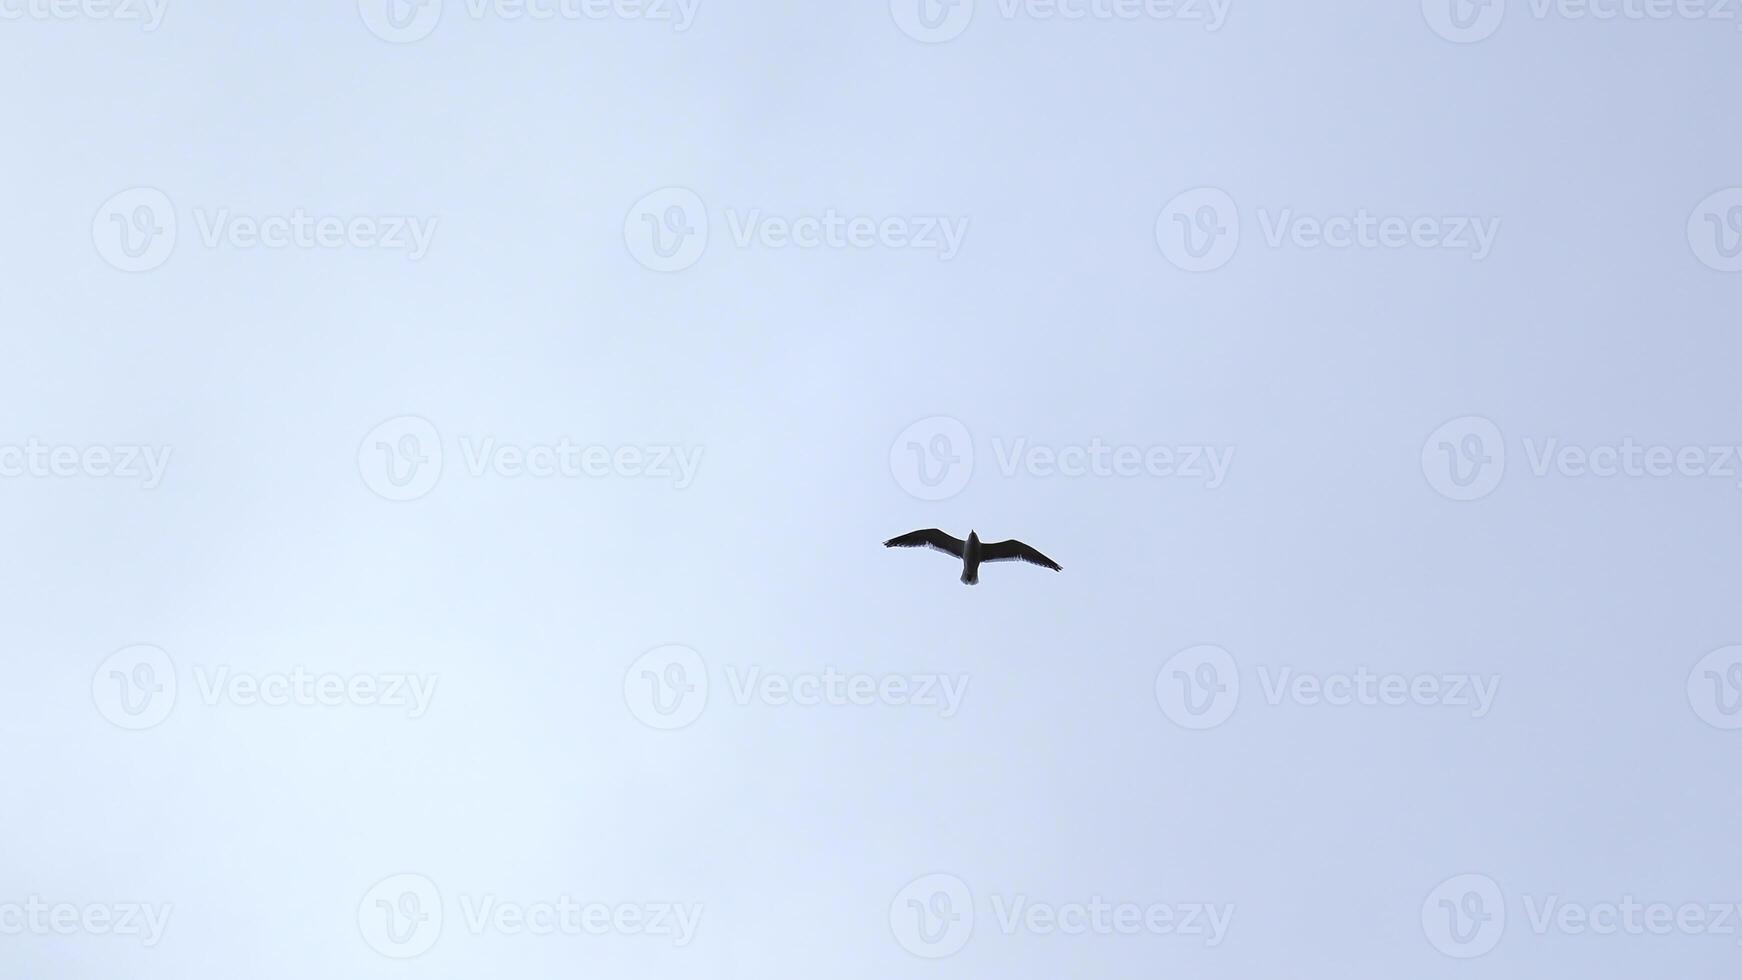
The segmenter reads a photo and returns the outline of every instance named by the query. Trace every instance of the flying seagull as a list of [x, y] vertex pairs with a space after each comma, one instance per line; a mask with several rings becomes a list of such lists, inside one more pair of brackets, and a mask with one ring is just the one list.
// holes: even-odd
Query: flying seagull
[[1020, 560], [1057, 571], [1062, 570], [1061, 566], [1031, 546], [1016, 540], [982, 543], [975, 532], [971, 531], [966, 543], [938, 529], [933, 528], [914, 531], [885, 541], [885, 547], [930, 547], [961, 559], [964, 563], [960, 581], [970, 585], [977, 584], [979, 567], [983, 562]]

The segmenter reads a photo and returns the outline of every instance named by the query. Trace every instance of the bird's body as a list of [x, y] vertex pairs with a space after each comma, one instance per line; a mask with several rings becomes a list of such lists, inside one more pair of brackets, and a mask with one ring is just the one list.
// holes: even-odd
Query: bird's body
[[983, 543], [972, 530], [966, 542], [934, 528], [914, 531], [885, 541], [885, 547], [910, 547], [927, 546], [962, 559], [963, 566], [960, 580], [965, 584], [977, 584], [980, 564], [987, 562], [1018, 560], [1059, 571], [1062, 567], [1037, 550], [1017, 540]]
[[965, 544], [963, 554], [963, 568], [961, 580], [964, 584], [978, 584], [978, 570], [982, 560], [982, 544], [978, 538], [977, 533], [971, 530], [970, 535]]

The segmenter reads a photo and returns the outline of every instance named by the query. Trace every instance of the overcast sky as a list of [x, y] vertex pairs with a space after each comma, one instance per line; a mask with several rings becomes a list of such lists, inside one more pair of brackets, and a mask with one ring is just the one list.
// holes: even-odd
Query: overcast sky
[[[0, 250], [0, 730], [8, 749], [0, 827], [0, 974], [37, 978], [956, 977], [1735, 977], [1742, 931], [1742, 861], [1734, 844], [1742, 738], [1738, 297], [1742, 297], [1742, 22], [1724, 6], [1469, 4], [978, 0], [790, 5], [638, 0], [219, 3], [214, 0], [0, 0], [6, 177]], [[1065, 569], [993, 564], [970, 589], [951, 558], [879, 542], [927, 526], [1033, 543]]]

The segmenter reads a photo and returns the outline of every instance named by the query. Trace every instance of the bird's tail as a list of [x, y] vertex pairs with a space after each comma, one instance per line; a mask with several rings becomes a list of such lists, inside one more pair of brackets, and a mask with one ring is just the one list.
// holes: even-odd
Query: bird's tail
[[966, 568], [961, 576], [960, 581], [965, 584], [974, 585], [978, 584], [978, 566]]

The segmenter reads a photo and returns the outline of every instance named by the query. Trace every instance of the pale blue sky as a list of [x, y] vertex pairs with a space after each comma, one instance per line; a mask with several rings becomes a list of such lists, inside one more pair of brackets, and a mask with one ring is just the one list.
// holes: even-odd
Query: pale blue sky
[[[1733, 675], [1736, 614], [1742, 476], [1597, 477], [1532, 466], [1546, 445], [1696, 447], [1709, 470], [1739, 443], [1733, 205], [1742, 174], [1736, 22], [1578, 18], [1513, 0], [1491, 36], [1463, 44], [1435, 34], [1436, 4], [1232, 2], [1219, 29], [1176, 19], [1049, 19], [1005, 0], [980, 0], [959, 36], [924, 44], [898, 25], [954, 21], [883, 3], [697, 6], [686, 29], [640, 17], [530, 19], [456, 0], [421, 40], [384, 41], [375, 0], [269, 6], [169, 0], [156, 30], [34, 0], [0, 0], [7, 180], [0, 251], [1, 726], [10, 754], [0, 825], [0, 974], [67, 978], [944, 977], [1734, 977], [1738, 935], [1590, 935], [1533, 923], [1548, 895], [1589, 908], [1628, 897], [1678, 908], [1742, 903]], [[640, 935], [515, 936], [467, 924], [480, 899], [702, 905], [692, 942]], [[1000, 922], [1015, 895], [1032, 902], [1234, 907], [1226, 936], [1049, 934]], [[814, 679], [827, 673], [966, 683], [954, 714], [912, 702], [802, 706], [735, 697], [746, 676]], [[421, 717], [390, 704], [254, 705], [215, 678], [274, 683], [298, 670], [342, 679], [438, 678]], [[1231, 452], [1219, 486], [1178, 473], [1065, 476], [1010, 458], [1017, 447]], [[366, 920], [378, 881], [409, 872], [434, 883], [445, 921], [428, 952], [401, 963], [371, 945]], [[1283, 673], [1333, 687], [1362, 673], [1497, 683], [1486, 713], [1447, 703], [1327, 705], [1280, 687]], [[881, 539], [925, 526], [1032, 541], [1066, 570], [994, 565], [971, 590], [940, 555], [882, 550]], [[1446, 954], [1432, 934], [1441, 883], [1469, 873], [1492, 880], [1505, 901], [1505, 933], [1476, 964]], [[631, 707], [644, 653], [689, 648], [707, 670], [707, 704], [687, 727], [658, 731]], [[960, 950], [932, 961], [902, 943], [906, 885], [940, 873], [969, 889], [975, 928]], [[6, 930], [33, 895], [54, 904], [173, 906], [160, 939]], [[1505, 476], [1480, 500], [1448, 500], [1430, 434], [1473, 415], [1502, 434]], [[1193, 273], [1176, 265], [1169, 204], [1197, 187], [1223, 191], [1241, 238], [1224, 265]], [[177, 688], [161, 722], [138, 732], [112, 724], [111, 656], [142, 643], [170, 658]], [[1240, 695], [1221, 725], [1191, 731], [1164, 708], [1181, 650], [1226, 650]], [[974, 464], [947, 500], [910, 495], [898, 436], [936, 416], [961, 424]], [[1315, 227], [1361, 216], [1493, 229], [1491, 248], [1316, 246]], [[161, 482], [47, 469], [54, 448], [168, 451]], [[658, 272], [640, 207], [708, 234], [692, 265]], [[868, 246], [784, 246], [786, 225], [831, 216], [887, 228]], [[635, 452], [598, 475], [504, 476], [562, 446]], [[442, 468], [416, 500], [372, 467], [406, 446]], [[306, 221], [340, 244], [253, 245], [257, 227]], [[382, 245], [396, 226], [423, 228], [427, 255]], [[174, 219], [173, 251], [120, 240]], [[946, 225], [961, 230], [952, 255], [911, 243]], [[688, 484], [660, 474], [654, 455], [694, 460]]]

